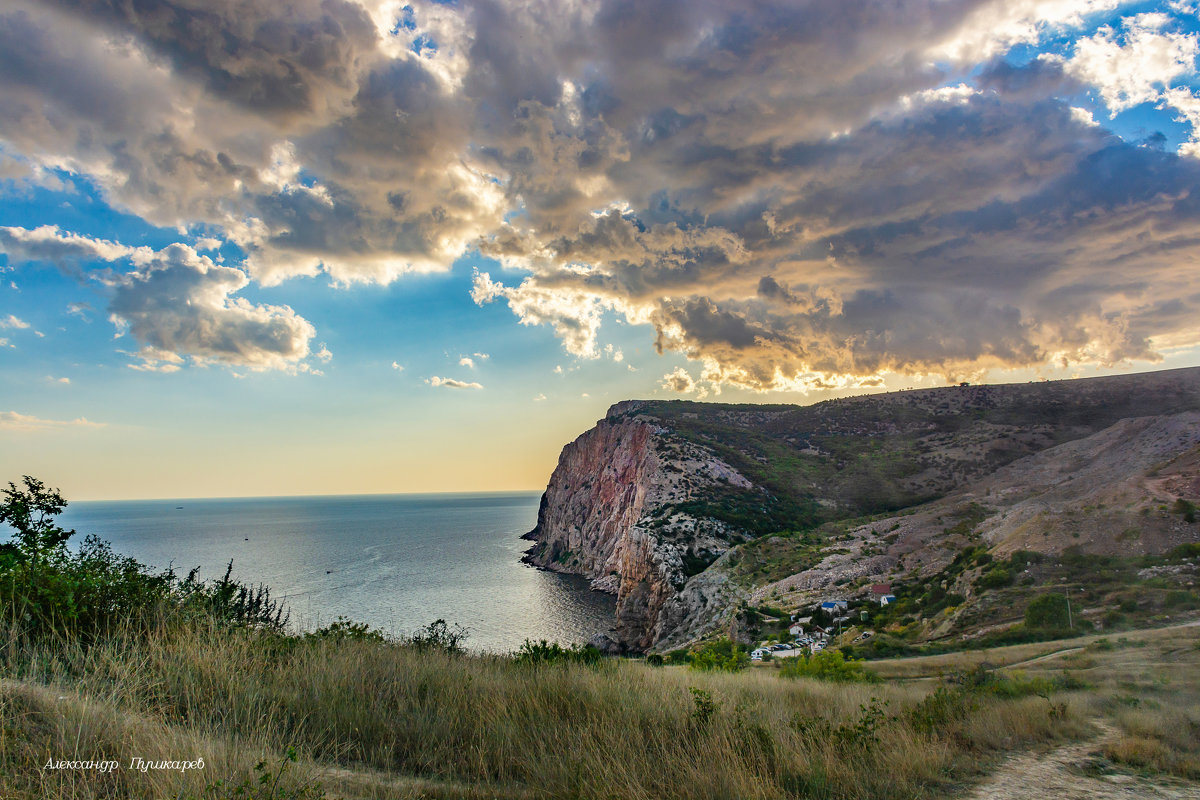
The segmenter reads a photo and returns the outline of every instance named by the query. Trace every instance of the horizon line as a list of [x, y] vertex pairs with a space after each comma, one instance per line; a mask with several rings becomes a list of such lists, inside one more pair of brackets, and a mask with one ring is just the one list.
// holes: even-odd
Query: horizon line
[[292, 499], [305, 498], [356, 498], [379, 497], [414, 497], [418, 496], [527, 494], [545, 492], [543, 489], [452, 490], [411, 492], [374, 492], [326, 494], [320, 493], [302, 494], [256, 495], [199, 496], [94, 498], [67, 499], [67, 508], [76, 503], [186, 501], [237, 500], [241, 499], [252, 500]]

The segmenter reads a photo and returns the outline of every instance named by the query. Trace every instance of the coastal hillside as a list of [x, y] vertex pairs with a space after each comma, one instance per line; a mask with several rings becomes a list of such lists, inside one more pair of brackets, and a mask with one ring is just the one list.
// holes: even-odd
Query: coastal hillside
[[810, 406], [721, 404], [675, 401], [628, 401], [614, 405], [596, 426], [565, 447], [544, 495], [527, 560], [537, 566], [585, 576], [617, 597], [617, 626], [597, 642], [613, 650], [668, 649], [720, 630], [750, 641], [756, 633], [753, 607], [765, 604], [799, 610], [836, 588], [839, 594], [863, 593], [872, 581], [916, 582], [937, 575], [945, 595], [962, 596], [952, 621], [921, 618], [923, 636], [944, 636], [965, 620], [1000, 622], [995, 614], [972, 618], [974, 604], [994, 587], [973, 588], [983, 565], [943, 574], [967, 547], [1000, 561], [1018, 552], [1116, 557], [1158, 554], [1200, 538], [1200, 527], [1186, 521], [1188, 505], [1199, 499], [1200, 368], [1101, 378], [991, 386], [960, 386], [832, 400]]

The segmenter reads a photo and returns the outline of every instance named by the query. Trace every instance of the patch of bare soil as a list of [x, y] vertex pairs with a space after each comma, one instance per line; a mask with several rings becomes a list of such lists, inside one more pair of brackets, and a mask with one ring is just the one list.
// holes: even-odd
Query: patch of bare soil
[[1005, 760], [995, 772], [967, 796], [965, 800], [1039, 800], [1046, 797], [1055, 800], [1200, 800], [1200, 785], [1165, 779], [1159, 780], [1127, 773], [1098, 774], [1093, 765], [1102, 759], [1101, 753], [1105, 744], [1117, 738], [1118, 732], [1108, 724], [1097, 720], [1096, 724], [1103, 733], [1090, 740], [1058, 748], [1047, 753], [1031, 753], [1014, 756]]

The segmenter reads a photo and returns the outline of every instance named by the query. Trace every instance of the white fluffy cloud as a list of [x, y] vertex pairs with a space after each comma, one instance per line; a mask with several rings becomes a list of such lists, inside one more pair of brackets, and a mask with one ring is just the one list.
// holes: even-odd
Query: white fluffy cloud
[[82, 260], [113, 261], [124, 258], [129, 258], [142, 263], [153, 254], [148, 248], [132, 248], [110, 241], [63, 231], [54, 225], [46, 225], [33, 229], [14, 227], [0, 227], [0, 251], [8, 255], [12, 262], [44, 262], [58, 264], [74, 264]]
[[[257, 370], [308, 371], [309, 343], [315, 333], [313, 326], [288, 307], [252, 303], [234, 295], [250, 282], [244, 271], [217, 264], [185, 244], [174, 244], [155, 252], [148, 248], [130, 248], [114, 242], [83, 237], [48, 226], [36, 229], [0, 228], [0, 251], [15, 259], [74, 265], [86, 261], [128, 259], [133, 267], [125, 272], [110, 270], [96, 275], [110, 288], [109, 317], [121, 334], [130, 333], [140, 344], [138, 369], [163, 372], [177, 371], [187, 358], [199, 364], [218, 363]], [[325, 361], [324, 350], [316, 356]]]
[[697, 388], [694, 380], [688, 371], [682, 367], [677, 367], [674, 371], [664, 376], [661, 386], [665, 389], [676, 393], [685, 394], [693, 392]]
[[469, 382], [450, 378], [434, 376], [425, 380], [427, 384], [434, 387], [443, 387], [455, 389], [483, 389], [482, 385], [476, 382]]
[[1197, 55], [1200, 51], [1200, 42], [1196, 36], [1162, 30], [1170, 21], [1165, 15], [1149, 13], [1128, 19], [1122, 32], [1107, 26], [1091, 37], [1081, 39], [1076, 46], [1076, 52], [1067, 65], [1068, 72], [1089, 84], [1096, 86], [1113, 114], [1139, 104], [1159, 100], [1163, 90], [1181, 77], [1195, 73]]
[[140, 354], [147, 362], [177, 363], [173, 359], [185, 354], [197, 363], [221, 363], [258, 370], [302, 368], [310, 352], [309, 344], [315, 333], [313, 326], [286, 306], [255, 304], [233, 295], [245, 287], [250, 279], [241, 270], [216, 264], [187, 245], [174, 244], [157, 253], [145, 266], [117, 277], [109, 310], [144, 347]]

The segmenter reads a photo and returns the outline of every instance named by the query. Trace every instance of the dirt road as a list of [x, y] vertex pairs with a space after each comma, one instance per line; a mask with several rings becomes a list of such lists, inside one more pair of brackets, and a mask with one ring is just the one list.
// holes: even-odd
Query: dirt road
[[1010, 757], [983, 783], [966, 796], [966, 800], [1162, 800], [1200, 800], [1200, 786], [1171, 781], [1156, 782], [1143, 777], [1122, 773], [1097, 775], [1086, 770], [1087, 766], [1097, 758], [1105, 743], [1118, 736], [1117, 730], [1097, 719], [1095, 723], [1102, 731], [1101, 735], [1085, 742], [1068, 745], [1044, 754], [1030, 753]]

